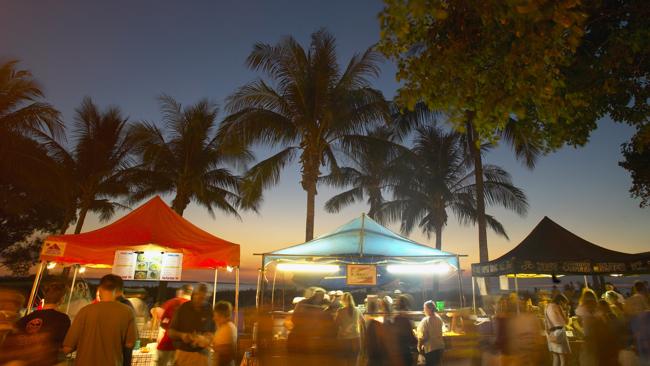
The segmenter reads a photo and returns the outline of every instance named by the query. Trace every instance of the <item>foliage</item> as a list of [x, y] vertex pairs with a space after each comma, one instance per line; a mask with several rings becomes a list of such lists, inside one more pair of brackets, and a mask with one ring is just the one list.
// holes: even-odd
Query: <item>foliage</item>
[[155, 194], [176, 193], [171, 206], [177, 213], [182, 214], [190, 201], [195, 201], [206, 208], [212, 216], [214, 208], [239, 217], [238, 208], [244, 207], [239, 192], [241, 178], [229, 170], [228, 165], [243, 165], [252, 158], [251, 152], [226, 140], [216, 139], [216, 122], [218, 107], [206, 99], [185, 108], [171, 97], [164, 95], [159, 98], [163, 117], [164, 131], [152, 123], [144, 122], [136, 124], [131, 131], [135, 147], [135, 151], [141, 160], [141, 165], [130, 174], [136, 185], [131, 197], [135, 202]]
[[74, 233], [80, 233], [87, 213], [92, 212], [97, 213], [102, 221], [110, 219], [117, 209], [126, 207], [113, 199], [127, 196], [129, 192], [128, 173], [133, 164], [130, 155], [133, 144], [128, 134], [128, 120], [118, 107], [112, 106], [101, 111], [90, 98], [86, 97], [76, 110], [71, 135], [75, 146], [70, 150], [53, 140], [47, 140], [46, 146], [56, 165], [56, 177], [65, 188], [59, 193], [68, 200], [67, 217], [75, 217], [79, 211]]
[[277, 183], [281, 169], [298, 156], [301, 168], [301, 184], [307, 195], [306, 240], [313, 238], [314, 200], [317, 182], [322, 167], [329, 165], [330, 171], [335, 171], [338, 167], [334, 151], [343, 136], [362, 133], [365, 127], [374, 121], [385, 120], [388, 114], [388, 106], [380, 92], [371, 88], [369, 77], [376, 77], [379, 72], [378, 62], [379, 54], [371, 49], [353, 56], [344, 69], [338, 65], [334, 37], [323, 29], [312, 34], [310, 47], [305, 49], [292, 37], [285, 38], [275, 45], [257, 43], [246, 62], [252, 70], [263, 72], [269, 80], [258, 79], [241, 87], [228, 98], [227, 109], [231, 114], [224, 120], [219, 133], [222, 140], [234, 139], [247, 146], [258, 143], [284, 147], [281, 151], [252, 167], [247, 174], [244, 191], [247, 202], [261, 200], [263, 189]]
[[[381, 212], [390, 220], [401, 220], [401, 232], [407, 236], [417, 225], [428, 237], [435, 232], [437, 249], [440, 249], [442, 232], [448, 221], [448, 210], [452, 211], [461, 224], [475, 224], [478, 216], [476, 204], [477, 188], [472, 157], [466, 153], [464, 135], [454, 132], [445, 132], [440, 128], [429, 126], [417, 128], [414, 147], [399, 158], [399, 179], [393, 187], [393, 200], [382, 205]], [[528, 205], [524, 192], [513, 185], [509, 174], [498, 166], [488, 165], [483, 167], [484, 189], [487, 205], [492, 206], [498, 205], [522, 215], [526, 213]], [[507, 237], [505, 229], [494, 217], [486, 214], [487, 224], [498, 234]]]
[[23, 242], [14, 243], [14, 244], [4, 250], [0, 251], [0, 258], [2, 261], [2, 265], [9, 269], [15, 276], [24, 276], [28, 275], [29, 269], [39, 261], [40, 251], [43, 241], [42, 235], [32, 238], [30, 238]]
[[619, 162], [619, 166], [629, 171], [632, 178], [632, 186], [630, 189], [631, 196], [641, 200], [640, 207], [650, 207], [650, 125], [645, 128], [639, 130], [630, 143], [623, 144], [622, 151], [624, 161]]
[[510, 118], [525, 124], [529, 138], [541, 141], [544, 149], [558, 148], [565, 142], [580, 145], [586, 142], [598, 119], [608, 114], [615, 120], [636, 124], [647, 123], [649, 87], [647, 80], [650, 45], [649, 10], [644, 0], [610, 0], [583, 2], [579, 0], [521, 0], [517, 1], [479, 0], [444, 1], [440, 0], [387, 0], [380, 16], [382, 32], [379, 49], [398, 63], [398, 79], [405, 83], [400, 92], [400, 100], [409, 106], [423, 99], [429, 107], [448, 111], [458, 129], [462, 131], [469, 112], [479, 136], [494, 140]]

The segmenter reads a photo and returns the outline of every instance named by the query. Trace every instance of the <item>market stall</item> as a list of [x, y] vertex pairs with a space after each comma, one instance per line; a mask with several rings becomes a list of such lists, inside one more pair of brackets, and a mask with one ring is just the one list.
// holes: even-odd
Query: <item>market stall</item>
[[[458, 306], [463, 306], [460, 260], [461, 255], [442, 251], [413, 241], [397, 234], [379, 224], [364, 214], [343, 225], [331, 232], [318, 237], [308, 242], [261, 254], [262, 260], [258, 281], [257, 300], [258, 308], [272, 312], [273, 327], [282, 328], [286, 318], [291, 317], [291, 310], [273, 311], [277, 286], [278, 274], [283, 277], [287, 273], [291, 274], [293, 282], [301, 284], [305, 287], [316, 286], [332, 290], [341, 290], [352, 291], [360, 289], [372, 293], [390, 284], [399, 284], [413, 278], [436, 278], [452, 276], [457, 277], [459, 295]], [[286, 330], [276, 329], [272, 331], [275, 342], [286, 339]], [[421, 311], [414, 311], [412, 315], [419, 320], [423, 316]], [[451, 321], [453, 309], [447, 309]], [[450, 323], [448, 334], [453, 334]], [[265, 296], [270, 289], [270, 296]], [[422, 289], [422, 281], [418, 286]], [[362, 301], [359, 307], [363, 309]]]
[[213, 301], [216, 296], [217, 274], [219, 269], [235, 270], [235, 318], [238, 311], [240, 246], [214, 236], [200, 229], [173, 211], [160, 197], [156, 196], [139, 207], [113, 223], [97, 230], [75, 235], [60, 235], [50, 236], [45, 240], [40, 257], [41, 262], [39, 266], [28, 302], [28, 311], [32, 309], [39, 284], [45, 268], [56, 263], [74, 265], [72, 290], [79, 270], [88, 267], [111, 268], [114, 273], [127, 280], [180, 281], [182, 269], [208, 269], [214, 271]]

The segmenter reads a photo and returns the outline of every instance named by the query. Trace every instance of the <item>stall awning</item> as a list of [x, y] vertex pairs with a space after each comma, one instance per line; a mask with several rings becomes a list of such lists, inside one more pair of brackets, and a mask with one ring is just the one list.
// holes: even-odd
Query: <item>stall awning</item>
[[545, 216], [523, 241], [513, 249], [499, 258], [485, 263], [472, 264], [472, 274], [478, 277], [495, 276], [519, 273], [580, 275], [595, 274], [623, 274], [650, 273], [650, 257], [646, 254], [630, 254], [607, 249], [592, 243], [576, 235]]
[[418, 261], [429, 261], [435, 259], [443, 259], [457, 268], [458, 264], [457, 255], [415, 242], [393, 232], [379, 224], [365, 214], [343, 225], [332, 232], [316, 238], [308, 242], [296, 245], [264, 254], [266, 260], [298, 258], [349, 258], [359, 262], [373, 262], [391, 259], [398, 259]]
[[109, 265], [113, 263], [115, 251], [119, 249], [136, 250], [157, 250], [183, 252], [183, 268], [212, 268], [224, 266], [240, 266], [240, 246], [207, 233], [173, 211], [160, 197], [156, 196], [138, 208], [111, 224], [96, 230], [76, 235], [62, 235], [50, 236], [45, 240], [43, 253], [41, 255], [42, 260], [66, 263]]

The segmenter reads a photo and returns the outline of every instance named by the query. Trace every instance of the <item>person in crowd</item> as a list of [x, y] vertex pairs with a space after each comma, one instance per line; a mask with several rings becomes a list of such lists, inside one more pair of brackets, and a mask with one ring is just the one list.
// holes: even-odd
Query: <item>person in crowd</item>
[[174, 315], [168, 330], [169, 337], [174, 341], [174, 347], [176, 348], [175, 361], [175, 366], [208, 366], [209, 347], [215, 330], [215, 326], [213, 318], [213, 311], [206, 302], [208, 290], [208, 286], [202, 283], [194, 290], [190, 301], [184, 303], [179, 307]]
[[384, 317], [381, 313], [381, 301], [376, 297], [368, 297], [366, 307], [365, 321], [364, 354], [368, 365], [378, 365], [376, 366], [390, 365], [386, 349], [386, 345], [384, 323]]
[[336, 330], [334, 325], [334, 321], [329, 312], [325, 311], [327, 306], [325, 299], [326, 292], [321, 288], [309, 288], [305, 294], [305, 299], [296, 304], [291, 320], [293, 327], [288, 339], [288, 346], [290, 351], [296, 353], [303, 353], [320, 354], [331, 353], [333, 347], [336, 340]]
[[1, 347], [5, 339], [10, 333], [14, 331], [14, 323], [20, 318], [19, 314], [25, 300], [23, 296], [18, 292], [12, 289], [6, 288], [0, 288], [0, 345]]
[[392, 365], [401, 366], [410, 366], [413, 361], [414, 352], [417, 346], [417, 340], [413, 332], [413, 324], [405, 313], [409, 310], [409, 299], [404, 295], [399, 295], [395, 304], [395, 308], [397, 313], [385, 329], [387, 330], [386, 335], [388, 350]]
[[361, 344], [362, 316], [360, 312], [356, 307], [352, 294], [348, 292], [344, 292], [341, 298], [341, 307], [337, 310], [335, 322], [337, 327], [337, 337], [339, 341], [339, 353], [342, 358], [342, 364], [345, 365], [355, 366], [357, 363], [357, 357], [360, 351]]
[[620, 294], [618, 290], [612, 283], [608, 282], [606, 282], [604, 286], [605, 290], [601, 297], [602, 299], [606, 299], [607, 293], [609, 293], [609, 296], [616, 296], [617, 300], [622, 304], [626, 303], [625, 302], [625, 297], [621, 294]]
[[606, 325], [602, 318], [598, 316], [597, 310], [598, 306], [598, 299], [594, 291], [586, 287], [582, 293], [576, 313], [578, 317], [579, 323], [582, 328], [584, 336], [584, 343], [581, 348], [580, 357], [580, 366], [593, 366], [601, 365], [601, 357], [610, 346], [604, 343], [606, 329]]
[[28, 336], [39, 335], [44, 335], [44, 337], [39, 337], [44, 344], [47, 351], [43, 365], [54, 365], [63, 360], [63, 355], [58, 354], [62, 347], [63, 341], [70, 326], [71, 322], [69, 316], [57, 310], [57, 308], [61, 303], [66, 293], [66, 286], [63, 280], [59, 279], [55, 279], [48, 283], [45, 283], [43, 287], [44, 299], [44, 304], [42, 308], [27, 315], [18, 321], [16, 326], [18, 330]]
[[649, 297], [648, 290], [644, 282], [640, 281], [635, 281], [632, 290], [634, 294], [627, 299], [624, 304], [624, 309], [627, 316], [631, 318], [649, 309]]
[[135, 290], [127, 299], [131, 304], [134, 309], [136, 316], [136, 320], [142, 323], [144, 323], [148, 320], [149, 316], [149, 310], [147, 305], [145, 301], [146, 295], [146, 290], [142, 288]]
[[568, 339], [566, 332], [566, 327], [568, 323], [567, 312], [569, 304], [569, 300], [559, 292], [547, 306], [544, 315], [544, 319], [546, 330], [548, 348], [552, 355], [553, 361], [553, 366], [564, 366], [568, 365], [568, 356], [571, 352]]
[[98, 289], [100, 302], [86, 306], [80, 310], [73, 322], [63, 342], [63, 350], [66, 354], [76, 350], [75, 365], [90, 365], [107, 366], [124, 365], [123, 348], [132, 349], [137, 338], [134, 313], [129, 307], [116, 301], [117, 289], [123, 281], [120, 277], [110, 274], [102, 277]]
[[235, 366], [235, 362], [237, 345], [237, 328], [232, 321], [232, 305], [228, 302], [220, 301], [215, 305], [214, 312], [214, 318], [217, 328], [216, 332], [212, 341], [212, 344], [215, 355], [215, 366]]
[[173, 341], [169, 336], [169, 327], [172, 321], [174, 315], [179, 307], [186, 302], [190, 301], [192, 295], [193, 289], [192, 285], [184, 284], [176, 293], [176, 297], [165, 302], [162, 307], [162, 314], [160, 318], [160, 327], [164, 329], [164, 333], [157, 346], [157, 366], [168, 366], [173, 364], [175, 357], [175, 349]]
[[417, 328], [417, 337], [418, 343], [417, 347], [420, 354], [424, 356], [426, 366], [437, 366], [441, 364], [444, 347], [443, 332], [443, 322], [437, 312], [437, 308], [434, 302], [430, 300], [424, 303], [423, 308], [425, 316], [420, 322]]
[[630, 324], [630, 328], [635, 344], [640, 366], [650, 366], [650, 309], [645, 311], [636, 315], [636, 316]]
[[624, 311], [624, 304], [620, 300], [616, 293], [613, 291], [606, 291], [604, 295], [605, 300], [609, 305], [613, 314], [619, 319], [624, 319], [625, 312]]

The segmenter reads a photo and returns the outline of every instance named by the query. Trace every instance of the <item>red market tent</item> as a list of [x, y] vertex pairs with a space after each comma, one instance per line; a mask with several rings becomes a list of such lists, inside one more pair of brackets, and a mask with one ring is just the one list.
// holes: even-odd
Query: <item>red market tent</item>
[[49, 236], [45, 241], [40, 260], [53, 262], [109, 266], [113, 264], [116, 250], [143, 250], [154, 246], [162, 251], [183, 252], [183, 268], [190, 269], [212, 268], [229, 266], [236, 267], [240, 265], [240, 246], [214, 236], [197, 227], [179, 215], [166, 205], [160, 197], [156, 196], [141, 206], [115, 222], [102, 228], [82, 234]]
[[[41, 261], [29, 299], [28, 310], [31, 308], [41, 276], [47, 262], [51, 262], [108, 267], [113, 266], [116, 250], [131, 250], [136, 251], [155, 250], [184, 253], [182, 267], [186, 269], [213, 269], [215, 273], [215, 288], [212, 292], [216, 292], [217, 271], [218, 267], [229, 267], [228, 270], [235, 269], [236, 287], [235, 313], [238, 307], [240, 251], [240, 246], [207, 233], [173, 211], [160, 197], [156, 196], [144, 204], [115, 222], [102, 228], [81, 234], [49, 236], [44, 242], [40, 257]], [[79, 266], [75, 266], [74, 283]]]

